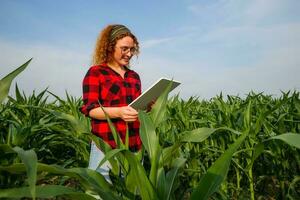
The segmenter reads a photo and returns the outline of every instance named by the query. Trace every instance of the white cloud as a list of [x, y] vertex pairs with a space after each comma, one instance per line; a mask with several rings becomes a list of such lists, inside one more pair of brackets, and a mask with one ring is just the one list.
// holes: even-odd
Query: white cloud
[[[296, 23], [289, 24], [282, 24], [265, 27], [239, 27], [219, 29], [197, 37], [203, 43], [208, 43], [208, 45], [215, 43], [226, 43], [232, 46], [230, 51], [237, 53], [231, 58], [232, 62], [238, 60], [242, 53], [253, 54], [259, 52], [259, 56], [249, 63], [245, 60], [241, 61], [240, 65], [227, 67], [223, 59], [215, 60], [209, 58], [200, 60], [194, 51], [194, 59], [187, 62], [179, 62], [181, 58], [168, 57], [165, 55], [152, 54], [142, 55], [141, 60], [137, 66], [143, 66], [137, 69], [142, 73], [142, 78], [146, 80], [146, 86], [148, 86], [161, 76], [177, 79], [183, 83], [175, 93], [180, 91], [181, 96], [186, 98], [192, 95], [198, 95], [203, 98], [209, 98], [214, 96], [222, 91], [226, 94], [238, 95], [244, 95], [251, 91], [262, 92], [269, 94], [281, 94], [280, 90], [286, 91], [289, 90], [300, 90], [300, 81], [298, 77], [300, 73], [300, 59], [298, 55], [300, 55], [300, 24]], [[239, 45], [246, 43], [256, 43], [256, 49], [235, 49], [233, 45]], [[179, 45], [180, 41], [176, 40], [172, 41], [174, 46]], [[219, 50], [222, 54], [226, 53], [227, 47]], [[216, 54], [217, 49], [213, 49], [208, 55]], [[190, 41], [195, 42], [196, 38], [190, 38]], [[188, 42], [187, 46], [194, 45]], [[202, 49], [201, 44], [198, 49]], [[206, 51], [205, 47], [202, 51]]]
[[[264, 51], [261, 59], [255, 63], [251, 65], [246, 64], [237, 68], [217, 68], [208, 61], [204, 62], [197, 62], [197, 58], [187, 63], [180, 62], [176, 59], [171, 59], [163, 55], [151, 54], [142, 54], [137, 61], [134, 62], [133, 69], [140, 73], [143, 84], [143, 90], [148, 87], [161, 76], [173, 78], [182, 82], [182, 85], [171, 94], [180, 93], [182, 98], [187, 98], [193, 95], [200, 96], [200, 98], [211, 98], [222, 91], [226, 94], [236, 94], [243, 95], [253, 90], [259, 92], [263, 91], [269, 94], [280, 94], [280, 90], [300, 89], [300, 82], [298, 76], [300, 73], [300, 66], [299, 48], [296, 44], [293, 46], [285, 46]], [[88, 68], [89, 62], [89, 52], [72, 51], [68, 49], [55, 48], [48, 45], [44, 45], [34, 46], [18, 44], [1, 40], [1, 52], [4, 52], [0, 55], [1, 65], [1, 78], [31, 57], [35, 57], [33, 61], [23, 73], [18, 76], [16, 80], [20, 88], [30, 95], [33, 89], [40, 90], [44, 89], [49, 86], [49, 90], [64, 98], [65, 89], [71, 94], [77, 96], [81, 96], [81, 81]], [[11, 93], [14, 93], [12, 88]]]
[[285, 1], [281, 0], [252, 0], [254, 1], [250, 1], [249, 4], [242, 14], [243, 14], [247, 23], [257, 23], [267, 17], [273, 17], [277, 14], [281, 12], [286, 12], [287, 6], [288, 8], [288, 3], [286, 3], [290, 0]]
[[[193, 20], [185, 26], [177, 26], [181, 35], [173, 35], [141, 41], [141, 54], [138, 60], [133, 62], [133, 69], [140, 73], [144, 90], [161, 76], [178, 79], [182, 84], [174, 93], [180, 92], [181, 96], [186, 98], [192, 95], [198, 95], [202, 98], [211, 98], [222, 91], [226, 94], [246, 94], [252, 90], [274, 94], [279, 94], [281, 90], [299, 89], [300, 83], [297, 76], [300, 72], [300, 23], [295, 20], [283, 23], [276, 23], [258, 24], [263, 20], [274, 15], [280, 16], [282, 11], [286, 12], [287, 7], [284, 1], [258, 1], [234, 1], [222, 0], [211, 3], [191, 5], [188, 10], [193, 13]], [[11, 68], [1, 68], [1, 77], [8, 73], [31, 57], [35, 57], [31, 65], [17, 79], [20, 87], [30, 93], [34, 89], [43, 89], [50, 85], [50, 90], [63, 97], [65, 89], [77, 96], [81, 96], [81, 81], [89, 66], [90, 52], [85, 52], [78, 50], [55, 47], [50, 45], [28, 45], [0, 40], [0, 50], [4, 53], [0, 54], [1, 66], [15, 66]], [[172, 34], [177, 33], [173, 30]]]
[[[40, 91], [49, 86], [49, 90], [60, 96], [64, 97], [66, 89], [71, 94], [77, 96], [81, 96], [81, 82], [84, 75], [89, 66], [89, 53], [80, 51], [55, 47], [45, 44], [40, 44], [34, 45], [15, 43], [12, 41], [6, 41], [2, 39], [0, 41], [1, 45], [0, 48], [2, 53], [0, 54], [1, 66], [1, 77], [3, 77], [10, 72], [22, 64], [30, 58], [33, 57], [32, 61], [28, 66], [13, 82], [17, 82], [20, 89], [25, 91], [26, 94], [31, 94], [33, 90]], [[14, 83], [13, 84], [9, 94], [14, 94]]]
[[237, 44], [250, 43], [256, 43], [260, 48], [263, 47], [269, 48], [279, 46], [286, 46], [295, 45], [299, 44], [300, 40], [300, 23], [288, 23], [284, 24], [281, 24], [269, 26], [260, 27], [256, 26], [246, 26], [224, 27], [220, 27], [222, 28], [212, 30], [204, 34], [197, 39], [193, 38], [203, 43], [216, 43], [220, 44], [225, 43]]
[[141, 48], [149, 48], [153, 47], [157, 45], [162, 45], [160, 44], [171, 42], [177, 39], [177, 37], [169, 37], [167, 38], [163, 38], [149, 39], [141, 42]]
[[204, 26], [208, 25], [210, 28], [215, 27], [217, 28], [221, 26], [240, 26], [238, 25], [250, 26], [260, 24], [273, 24], [280, 23], [282, 19], [286, 18], [291, 17], [291, 13], [296, 13], [295, 8], [300, 7], [300, 2], [296, 0], [257, 0], [247, 1], [239, 0], [241, 1], [233, 0], [218, 0], [216, 1], [198, 2], [194, 2], [187, 6], [187, 10], [194, 15], [195, 21], [200, 22], [199, 26]]
[[238, 94], [242, 95], [247, 93], [252, 90], [259, 92], [265, 92], [269, 94], [280, 94], [280, 90], [286, 91], [289, 90], [300, 90], [300, 81], [298, 75], [300, 72], [300, 59], [297, 55], [300, 53], [299, 49], [291, 48], [282, 48], [280, 49], [275, 49], [266, 53], [262, 59], [255, 65], [247, 66], [242, 68], [234, 69], [228, 69], [223, 71], [216, 77], [219, 83], [219, 87], [221, 84], [224, 92], [234, 94]]
[[191, 4], [187, 6], [187, 10], [191, 12], [195, 15], [203, 16], [211, 11], [215, 11], [214, 14], [219, 14], [221, 10], [222, 10], [232, 3], [232, 1], [224, 0], [217, 0], [217, 1], [199, 2]]

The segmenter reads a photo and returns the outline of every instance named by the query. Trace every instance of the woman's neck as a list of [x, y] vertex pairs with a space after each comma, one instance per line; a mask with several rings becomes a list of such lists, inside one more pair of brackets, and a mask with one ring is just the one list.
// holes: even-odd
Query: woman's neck
[[114, 69], [119, 70], [124, 70], [124, 66], [121, 66], [116, 63], [111, 62], [106, 64], [108, 65], [108, 66]]

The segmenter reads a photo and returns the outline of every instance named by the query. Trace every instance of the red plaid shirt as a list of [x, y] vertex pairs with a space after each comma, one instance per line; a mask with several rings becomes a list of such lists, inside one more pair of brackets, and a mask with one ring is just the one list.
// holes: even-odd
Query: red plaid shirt
[[[81, 112], [87, 116], [89, 116], [89, 111], [100, 106], [99, 101], [103, 107], [117, 107], [126, 106], [141, 94], [141, 82], [138, 74], [132, 70], [127, 69], [123, 78], [116, 72], [105, 64], [97, 66], [91, 66], [83, 80], [83, 100], [84, 104], [81, 108]], [[100, 120], [92, 118], [91, 117], [92, 133], [100, 137], [113, 148], [117, 147], [115, 142], [107, 120]], [[134, 122], [128, 122], [129, 136], [129, 146], [132, 151], [138, 151], [141, 147], [141, 140], [139, 134], [139, 120]], [[126, 129], [126, 122], [120, 118], [115, 119], [111, 119], [123, 142], [125, 141]]]

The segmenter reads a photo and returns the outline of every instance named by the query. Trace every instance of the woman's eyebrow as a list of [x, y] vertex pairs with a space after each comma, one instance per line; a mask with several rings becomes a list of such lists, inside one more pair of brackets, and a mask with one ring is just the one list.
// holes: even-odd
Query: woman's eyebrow
[[131, 46], [123, 45], [125, 46], [121, 45], [120, 47], [123, 47], [132, 48], [136, 46]]

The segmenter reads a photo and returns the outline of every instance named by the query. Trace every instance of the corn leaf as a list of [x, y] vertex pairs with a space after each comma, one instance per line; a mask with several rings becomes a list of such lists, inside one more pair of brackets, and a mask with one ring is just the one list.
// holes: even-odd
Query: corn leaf
[[164, 199], [168, 200], [169, 199], [171, 198], [171, 193], [174, 191], [175, 187], [174, 189], [176, 178], [178, 174], [179, 169], [183, 166], [186, 160], [187, 159], [180, 158], [178, 158], [174, 160], [172, 168], [166, 175], [165, 183], [166, 182], [165, 188]]
[[162, 94], [156, 101], [152, 108], [151, 113], [151, 117], [153, 121], [154, 126], [157, 127], [164, 119], [166, 111], [166, 106], [167, 102], [168, 94], [169, 93], [172, 86], [172, 83], [170, 83], [167, 87], [165, 91]]
[[139, 115], [140, 127], [140, 135], [143, 145], [148, 153], [151, 160], [153, 160], [156, 154], [159, 143], [159, 139], [155, 131], [155, 127], [152, 120], [151, 119], [144, 111], [139, 111]]
[[90, 133], [89, 128], [83, 123], [79, 120], [74, 117], [73, 115], [61, 112], [58, 112], [54, 110], [49, 109], [45, 109], [57, 117], [65, 120], [69, 121], [72, 126], [76, 132], [81, 133]]
[[28, 178], [28, 180], [31, 196], [34, 200], [35, 198], [36, 187], [37, 171], [37, 157], [34, 151], [32, 150], [24, 151], [22, 148], [18, 147], [14, 147], [13, 150], [18, 153], [18, 154], [22, 161], [25, 165], [26, 170]]
[[[104, 199], [120, 199], [114, 194], [112, 189], [110, 185], [105, 179], [102, 175], [97, 172], [96, 171], [85, 168], [74, 168], [66, 169], [62, 167], [55, 165], [50, 165], [38, 163], [37, 166], [37, 172], [47, 172], [51, 174], [60, 175], [71, 177], [78, 179], [82, 185], [86, 190], [89, 190], [94, 192]], [[5, 171], [14, 174], [22, 174], [26, 172], [26, 168], [24, 164], [22, 163], [17, 163], [19, 164], [15, 164], [8, 166], [0, 166], [0, 171]]]
[[285, 133], [287, 134], [283, 134], [272, 137], [267, 140], [280, 140], [290, 145], [299, 149], [300, 149], [300, 134], [292, 133]]
[[0, 103], [4, 102], [3, 101], [7, 96], [8, 95], [11, 84], [14, 78], [25, 69], [30, 62], [31, 62], [32, 58], [25, 63], [16, 69], [0, 80]]
[[149, 116], [143, 111], [139, 111], [139, 119], [141, 124], [140, 127], [140, 136], [143, 144], [147, 152], [148, 152], [151, 164], [150, 175], [150, 180], [153, 185], [156, 185], [156, 180], [158, 171], [158, 165], [159, 161], [160, 153], [159, 154], [161, 148], [159, 144], [159, 139], [157, 135], [156, 136], [155, 128], [153, 122]]
[[[94, 200], [96, 199], [87, 194], [80, 192], [77, 191], [68, 187], [61, 186], [57, 185], [48, 185], [44, 186], [37, 186], [36, 189], [36, 197], [41, 198], [52, 198], [54, 197], [63, 195], [67, 197], [70, 197], [70, 199], [79, 200]], [[0, 198], [14, 198], [31, 197], [30, 187], [24, 187], [20, 188], [0, 189]], [[111, 200], [113, 200], [112, 197]]]
[[160, 167], [158, 170], [157, 176], [158, 174], [157, 183], [157, 194], [160, 200], [161, 199], [165, 199], [164, 197], [167, 189], [165, 188], [167, 187], [166, 182], [166, 177], [165, 172], [163, 167]]
[[254, 148], [252, 155], [251, 161], [246, 168], [246, 170], [244, 171], [249, 171], [252, 167], [256, 159], [263, 153], [264, 149], [264, 144], [262, 143], [258, 143], [260, 144], [257, 144]]
[[184, 132], [182, 137], [180, 138], [180, 142], [201, 142], [208, 138], [210, 135], [214, 133], [217, 129], [211, 128], [198, 128], [191, 131]]
[[169, 147], [163, 148], [161, 157], [160, 158], [159, 162], [159, 166], [164, 166], [168, 164], [172, 161], [174, 157], [178, 156], [180, 147], [185, 143], [180, 143], [178, 142]]
[[245, 139], [248, 133], [244, 132], [236, 141], [236, 142], [231, 145], [215, 162], [208, 170], [206, 174], [201, 178], [199, 183], [195, 190], [193, 192], [191, 196], [191, 200], [199, 200], [197, 199], [205, 200], [209, 198], [219, 187], [220, 185], [226, 177], [228, 172], [232, 156], [234, 153]]
[[107, 160], [109, 160], [115, 156], [120, 152], [125, 150], [127, 149], [114, 149], [106, 153], [104, 158], [102, 159], [98, 166], [98, 168], [102, 166]]
[[109, 116], [105, 111], [102, 105], [101, 104], [101, 109], [102, 109], [105, 115], [110, 128], [115, 142], [117, 146], [117, 148], [126, 148], [125, 145], [121, 139], [120, 136], [117, 131], [114, 125], [109, 117]]
[[136, 181], [135, 183], [140, 192], [140, 194], [143, 200], [154, 200], [158, 199], [157, 195], [154, 189], [146, 175], [145, 169], [144, 168], [140, 162], [134, 155], [134, 154], [128, 151], [126, 151], [125, 150], [124, 155], [128, 162], [130, 167], [130, 169], [129, 173], [133, 173], [133, 175], [131, 175], [136, 177]]

